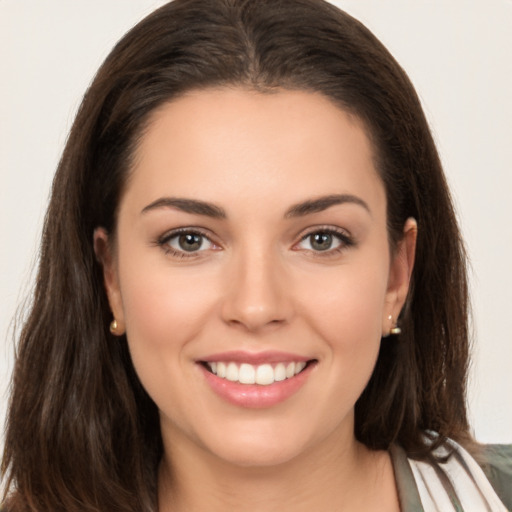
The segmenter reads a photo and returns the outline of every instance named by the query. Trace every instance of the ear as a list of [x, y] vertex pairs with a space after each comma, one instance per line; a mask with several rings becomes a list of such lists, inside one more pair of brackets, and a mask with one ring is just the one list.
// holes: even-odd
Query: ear
[[111, 324], [111, 332], [117, 336], [124, 334], [125, 330], [125, 324], [124, 313], [118, 275], [117, 263], [111, 241], [107, 232], [104, 228], [100, 227], [95, 229], [93, 236], [93, 242], [95, 255], [103, 270], [104, 284], [113, 318], [116, 324]]
[[390, 332], [391, 328], [396, 327], [397, 319], [404, 305], [406, 300], [413, 268], [414, 264], [417, 235], [417, 221], [413, 218], [408, 218], [404, 226], [403, 236], [397, 245], [391, 260], [386, 299], [382, 328], [383, 336], [387, 336]]

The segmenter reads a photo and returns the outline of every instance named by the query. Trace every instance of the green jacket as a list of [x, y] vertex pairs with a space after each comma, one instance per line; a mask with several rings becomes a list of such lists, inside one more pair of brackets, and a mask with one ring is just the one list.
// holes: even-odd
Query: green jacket
[[[482, 465], [482, 469], [494, 490], [505, 506], [507, 510], [512, 511], [512, 445], [489, 445], [484, 447], [484, 454], [487, 464]], [[424, 508], [421, 503], [419, 491], [410, 465], [405, 452], [402, 448], [395, 446], [390, 450], [394, 468], [401, 509], [402, 512], [423, 512]], [[455, 510], [464, 511], [457, 497], [452, 495], [451, 500]], [[467, 510], [463, 512], [473, 512]]]

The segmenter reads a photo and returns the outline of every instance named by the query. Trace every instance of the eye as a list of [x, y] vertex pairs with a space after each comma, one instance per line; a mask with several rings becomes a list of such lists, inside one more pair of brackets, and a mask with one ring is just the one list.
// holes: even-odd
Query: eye
[[330, 253], [339, 251], [350, 246], [354, 245], [353, 241], [346, 233], [331, 229], [320, 229], [309, 233], [302, 238], [296, 247], [301, 249], [318, 253]]
[[192, 230], [178, 230], [164, 235], [157, 243], [167, 251], [170, 252], [174, 255], [182, 257], [192, 256], [196, 253], [216, 248], [217, 246], [204, 234], [198, 231]]
[[209, 241], [202, 235], [197, 233], [187, 233], [176, 235], [169, 240], [168, 243], [173, 249], [178, 250], [182, 250], [186, 252], [194, 252], [198, 251], [207, 246]]
[[306, 236], [302, 241], [303, 246], [305, 245], [307, 249], [317, 251], [326, 251], [330, 249], [334, 248], [340, 245], [341, 241], [331, 233], [325, 232], [318, 232]]

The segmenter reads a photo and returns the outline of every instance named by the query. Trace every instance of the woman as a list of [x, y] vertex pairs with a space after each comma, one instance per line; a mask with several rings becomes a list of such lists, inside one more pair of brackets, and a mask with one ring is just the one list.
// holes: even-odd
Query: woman
[[6, 510], [127, 510], [135, 511], [320, 509], [329, 510], [446, 510], [450, 508], [505, 510], [510, 505], [504, 455], [479, 448], [470, 436], [464, 400], [468, 359], [467, 296], [464, 253], [448, 191], [433, 141], [416, 95], [406, 75], [374, 36], [348, 15], [319, 0], [224, 1], [175, 0], [146, 18], [121, 40], [102, 66], [82, 103], [57, 172], [45, 226], [38, 281], [31, 314], [23, 330], [16, 363], [3, 467], [12, 489]]

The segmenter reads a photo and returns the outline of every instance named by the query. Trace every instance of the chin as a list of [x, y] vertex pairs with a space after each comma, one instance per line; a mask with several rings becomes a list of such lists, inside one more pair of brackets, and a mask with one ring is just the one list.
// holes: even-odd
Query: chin
[[303, 451], [300, 447], [280, 444], [276, 443], [267, 443], [263, 446], [253, 442], [254, 443], [229, 443], [229, 446], [224, 446], [220, 449], [212, 453], [218, 458], [231, 465], [243, 468], [266, 468], [279, 466], [290, 462], [300, 456]]
[[215, 457], [225, 462], [239, 467], [252, 468], [265, 468], [282, 465], [301, 457], [311, 448], [321, 443], [318, 432], [310, 431], [301, 424], [299, 429], [292, 427], [289, 423], [285, 424], [252, 421], [244, 424], [237, 424], [220, 429], [213, 436], [203, 437], [203, 446]]

